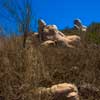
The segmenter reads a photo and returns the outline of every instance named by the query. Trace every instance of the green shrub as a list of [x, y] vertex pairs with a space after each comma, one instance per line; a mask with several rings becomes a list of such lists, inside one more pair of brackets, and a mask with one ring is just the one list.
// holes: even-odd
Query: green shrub
[[92, 23], [88, 28], [86, 35], [86, 37], [88, 40], [88, 41], [98, 44], [100, 43], [100, 23]]

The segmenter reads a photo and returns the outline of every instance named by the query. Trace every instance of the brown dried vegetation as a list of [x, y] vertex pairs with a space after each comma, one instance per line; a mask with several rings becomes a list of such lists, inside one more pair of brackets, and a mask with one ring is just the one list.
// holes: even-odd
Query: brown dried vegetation
[[[41, 96], [36, 96], [30, 93], [29, 91], [34, 88], [35, 89], [42, 86], [45, 87], [49, 87], [55, 84], [66, 82], [71, 83], [73, 83], [78, 87], [81, 100], [99, 100], [100, 98], [100, 47], [99, 45], [89, 44], [84, 41], [83, 46], [79, 48], [70, 49], [70, 48], [50, 47], [38, 47], [22, 48], [23, 41], [21, 37], [13, 37], [9, 39], [8, 38], [3, 49], [0, 49], [0, 100], [52, 100], [52, 97], [46, 97], [41, 99]], [[63, 100], [63, 98], [59, 99]]]

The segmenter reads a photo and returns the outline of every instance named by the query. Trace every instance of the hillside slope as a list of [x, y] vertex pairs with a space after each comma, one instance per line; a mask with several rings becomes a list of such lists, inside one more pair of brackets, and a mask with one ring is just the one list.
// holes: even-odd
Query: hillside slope
[[[100, 52], [100, 48], [99, 44], [96, 44], [90, 41], [87, 41], [87, 35], [83, 38], [82, 43], [83, 41], [83, 46], [79, 48], [73, 48], [75, 49], [68, 48], [48, 47], [35, 47], [33, 43], [30, 47], [26, 48], [22, 48], [22, 38], [13, 37], [6, 42], [5, 48], [1, 49], [0, 52], [0, 99], [3, 100], [40, 100], [39, 96], [37, 97], [30, 93], [29, 91], [35, 87], [39, 87], [41, 86], [48, 87], [54, 84], [60, 83], [64, 82], [73, 83], [78, 87], [80, 95], [81, 100], [99, 100], [100, 98]], [[50, 99], [46, 97], [46, 98], [42, 100], [50, 100]]]

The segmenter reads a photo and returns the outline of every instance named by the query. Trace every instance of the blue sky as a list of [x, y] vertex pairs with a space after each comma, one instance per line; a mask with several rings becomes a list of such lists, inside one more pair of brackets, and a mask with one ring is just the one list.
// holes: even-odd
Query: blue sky
[[33, 6], [34, 10], [36, 13], [37, 18], [41, 18], [45, 20], [48, 24], [55, 24], [59, 27], [58, 28], [62, 29], [66, 27], [72, 27], [73, 25], [73, 20], [77, 18], [80, 18], [82, 20], [83, 24], [88, 25], [93, 22], [100, 22], [100, 0], [34, 0], [33, 2]]
[[[37, 19], [41, 19], [45, 20], [47, 24], [55, 24], [57, 25], [59, 29], [63, 29], [67, 27], [73, 27], [73, 20], [77, 18], [81, 19], [83, 24], [88, 26], [89, 25], [93, 22], [100, 22], [100, 0], [32, 0], [32, 6], [33, 12], [35, 16]], [[10, 21], [10, 22], [6, 20], [0, 16], [0, 26], [4, 26], [6, 30], [10, 30], [13, 31], [15, 29], [16, 25], [13, 21]], [[20, 0], [16, 0], [15, 6], [17, 2], [23, 2]], [[4, 12], [0, 7], [0, 11], [4, 13]], [[2, 2], [1, 0], [0, 2]], [[35, 29], [36, 31], [36, 28]]]

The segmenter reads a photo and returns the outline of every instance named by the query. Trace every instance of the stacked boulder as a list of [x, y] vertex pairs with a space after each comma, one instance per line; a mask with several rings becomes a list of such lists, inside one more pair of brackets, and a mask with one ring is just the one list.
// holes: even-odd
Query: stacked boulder
[[87, 27], [84, 25], [82, 23], [80, 19], [75, 19], [74, 22], [74, 29], [76, 29], [80, 31], [85, 32], [87, 31]]
[[68, 36], [64, 35], [61, 31], [59, 31], [56, 25], [46, 25], [46, 24], [43, 20], [39, 20], [38, 25], [39, 23], [38, 33], [39, 31], [39, 39], [42, 43], [40, 44], [44, 46], [55, 45], [53, 46], [57, 45], [55, 46], [61, 46], [74, 48], [75, 47], [80, 46], [81, 42], [79, 41], [81, 40], [79, 36], [75, 35]]

